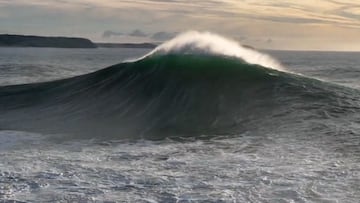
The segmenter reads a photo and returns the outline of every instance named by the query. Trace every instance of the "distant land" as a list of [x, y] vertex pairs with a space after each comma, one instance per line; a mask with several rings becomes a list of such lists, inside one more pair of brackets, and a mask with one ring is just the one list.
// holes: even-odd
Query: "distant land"
[[95, 44], [99, 47], [110, 48], [155, 48], [157, 45], [153, 43], [97, 43]]
[[100, 47], [107, 48], [147, 48], [151, 49], [156, 47], [158, 44], [148, 43], [95, 43], [90, 40], [85, 38], [71, 37], [48, 37], [42, 36], [22, 35], [0, 34], [0, 47], [40, 47], [63, 48], [96, 48]]
[[0, 47], [44, 47], [67, 48], [96, 48], [97, 46], [92, 42], [88, 39], [82, 38], [58, 37], [49, 37], [37, 36], [17, 35], [1, 34], [0, 37]]

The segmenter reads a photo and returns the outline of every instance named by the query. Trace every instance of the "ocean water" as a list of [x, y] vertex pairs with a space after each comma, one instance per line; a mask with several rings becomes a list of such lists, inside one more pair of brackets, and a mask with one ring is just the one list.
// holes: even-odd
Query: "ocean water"
[[[192, 40], [208, 42], [205, 48], [180, 40], [185, 46], [172, 49], [166, 46], [139, 60], [134, 60], [152, 51], [147, 49], [62, 49], [40, 48], [0, 48], [0, 149], [0, 200], [20, 202], [350, 202], [358, 202], [360, 196], [360, 53], [326, 52], [264, 51], [279, 61], [251, 50], [232, 49], [231, 54], [218, 47], [231, 41], [219, 41], [220, 45], [210, 42], [207, 36], [197, 36]], [[225, 56], [218, 54], [216, 50], [221, 50]], [[247, 54], [238, 56], [243, 50]]]

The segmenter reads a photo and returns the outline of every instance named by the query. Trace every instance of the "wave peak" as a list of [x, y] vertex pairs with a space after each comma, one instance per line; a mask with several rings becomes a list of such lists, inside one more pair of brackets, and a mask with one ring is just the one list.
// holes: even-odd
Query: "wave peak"
[[195, 54], [216, 55], [220, 55], [232, 57], [239, 58], [250, 64], [255, 64], [274, 69], [284, 71], [284, 67], [275, 59], [268, 55], [247, 47], [241, 45], [235, 41], [226, 38], [219, 35], [208, 32], [189, 31], [184, 33], [180, 34], [174, 38], [162, 44], [149, 53], [145, 57], [153, 55], [180, 54]]

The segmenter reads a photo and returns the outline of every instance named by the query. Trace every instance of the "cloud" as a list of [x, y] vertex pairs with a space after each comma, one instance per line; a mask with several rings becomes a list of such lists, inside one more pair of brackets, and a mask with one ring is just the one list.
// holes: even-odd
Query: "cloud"
[[125, 35], [123, 33], [109, 30], [106, 31], [105, 30], [102, 36], [104, 38], [110, 38], [114, 36], [120, 36]]
[[147, 37], [148, 35], [142, 31], [138, 29], [135, 30], [128, 34], [129, 36], [136, 37]]
[[270, 38], [268, 38], [266, 41], [266, 43], [270, 44], [274, 41]]
[[127, 37], [137, 37], [141, 38], [149, 36], [144, 32], [142, 30], [136, 29], [129, 33], [125, 33], [111, 30], [107, 30], [103, 32], [102, 36], [103, 38], [120, 37], [122, 36]]
[[[360, 27], [359, 17], [360, 12], [349, 9], [349, 7], [358, 9], [360, 4], [353, 1], [344, 0], [340, 1], [332, 0], [319, 0], [316, 5], [308, 1], [295, 0], [290, 2], [285, 0], [269, 1], [258, 0], [248, 1], [228, 0], [224, 1], [218, 0], [196, 0], [192, 1], [172, 0], [104, 0], [100, 1], [94, 0], [34, 0], [30, 1], [22, 0], [0, 0], [0, 15], [9, 14], [6, 10], [8, 6], [17, 7], [28, 7], [30, 12], [35, 9], [40, 13], [54, 10], [56, 15], [60, 19], [66, 19], [66, 14], [73, 12], [79, 18], [91, 16], [87, 19], [106, 18], [103, 22], [107, 22], [112, 18], [121, 22], [127, 22], [126, 28], [128, 28], [134, 25], [138, 27], [144, 25], [155, 24], [155, 29], [163, 29], [162, 25], [171, 25], [176, 28], [193, 27], [205, 26], [213, 28], [214, 24], [210, 21], [228, 21], [232, 20], [249, 21], [259, 20], [264, 21], [271, 21], [277, 23], [322, 24], [345, 26]], [[143, 36], [146, 34], [135, 32], [133, 36]], [[9, 13], [13, 15], [20, 12]], [[180, 22], [170, 24], [170, 22]], [[87, 12], [89, 10], [94, 12]]]
[[166, 32], [164, 31], [156, 32], [153, 34], [146, 34], [146, 32], [139, 29], [136, 29], [128, 33], [121, 32], [110, 30], [103, 31], [102, 38], [122, 37], [127, 37], [144, 38], [148, 38], [157, 41], [165, 41], [170, 39], [174, 37], [179, 33], [175, 32]]
[[160, 31], [162, 32], [157, 32], [152, 35], [151, 38], [152, 39], [158, 41], [163, 41], [168, 40], [174, 37], [179, 33], [175, 32], [168, 32]]

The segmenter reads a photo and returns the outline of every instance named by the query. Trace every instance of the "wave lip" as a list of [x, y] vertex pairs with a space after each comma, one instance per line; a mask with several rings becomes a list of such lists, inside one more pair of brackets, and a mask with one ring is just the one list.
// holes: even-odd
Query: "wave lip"
[[224, 56], [233, 57], [241, 59], [250, 64], [255, 64], [274, 69], [282, 71], [285, 71], [285, 68], [275, 59], [268, 55], [247, 47], [241, 45], [235, 41], [225, 38], [219, 35], [208, 32], [189, 31], [179, 35], [171, 40], [167, 41], [156, 48], [148, 54], [141, 58], [147, 57], [153, 55], [181, 54], [202, 55], [217, 55]]

